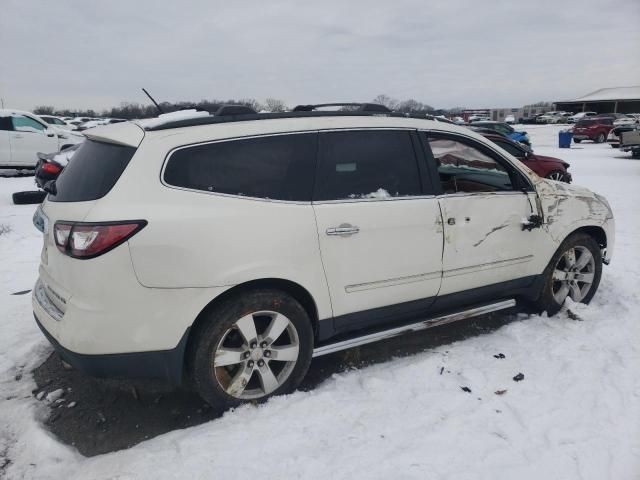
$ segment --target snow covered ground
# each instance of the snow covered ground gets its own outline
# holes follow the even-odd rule
[[[30,222],[35,206],[13,206],[10,193],[30,187],[32,178],[0,178],[0,226],[0,264],[0,478],[77,479],[199,478],[322,479],[559,479],[628,480],[640,478],[640,222],[640,162],[607,146],[584,143],[569,150],[557,149],[557,132],[563,127],[527,125],[536,152],[569,160],[574,181],[607,196],[616,215],[617,235],[613,263],[604,269],[600,290],[590,306],[571,305],[581,321],[572,319],[564,312],[553,318],[521,315],[517,320],[494,332],[374,366],[335,375],[313,390],[273,399],[263,406],[244,406],[206,424],[162,435],[126,450],[87,459],[55,439],[39,423],[48,409],[30,393],[35,385],[29,372],[46,358],[51,349],[33,322],[29,295],[10,295],[31,288],[36,278],[41,238]],[[512,376],[524,372],[524,381],[514,382]],[[505,359],[493,357],[503,352]]]

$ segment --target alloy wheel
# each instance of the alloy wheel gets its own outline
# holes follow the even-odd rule
[[[558,304],[562,304],[568,296],[575,302],[581,302],[588,294],[595,277],[595,260],[591,252],[586,247],[580,246],[576,246],[568,249],[560,258],[557,263],[553,272],[553,277],[552,292],[555,300]]]
[[[215,378],[221,388],[229,395],[236,398],[246,400],[256,399],[267,396],[279,388],[290,376],[298,360],[300,345],[297,331],[290,319],[280,313],[272,311],[259,311],[245,315],[239,319],[225,332],[217,346],[212,359],[212,366]]]
[[[559,181],[563,181],[564,179],[564,173],[562,172],[557,171],[555,172],[551,172],[548,176],[548,178],[554,180]]]

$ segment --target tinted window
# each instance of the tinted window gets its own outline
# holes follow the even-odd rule
[[[491,157],[473,146],[453,139],[435,139],[431,138],[429,144],[437,164],[439,176],[444,193],[454,193],[467,192],[472,193],[483,192],[506,191],[513,190],[512,183],[508,171],[499,163]]]
[[[165,170],[164,179],[168,184],[180,187],[213,192],[261,198],[298,201],[310,201],[315,166],[317,133],[272,136],[207,144],[177,150],[170,157]]]
[[[517,158],[525,158],[525,153],[522,149],[511,143],[506,141],[494,140],[494,142],[500,147],[512,155]]]
[[[46,130],[46,127],[40,123],[28,117],[15,115],[17,116],[11,116],[14,130],[19,131],[41,131]]]
[[[13,128],[12,122],[10,117],[1,117],[0,115],[0,131],[5,130],[11,131]]]
[[[75,153],[56,181],[57,195],[49,195],[49,200],[60,202],[74,202],[96,200],[107,194],[115,184],[137,149],[131,147],[117,145],[90,140],[86,140]]]
[[[400,197],[421,194],[420,176],[412,143],[410,133],[406,131],[345,131],[320,133],[319,164],[314,200],[333,200],[338,199]]]

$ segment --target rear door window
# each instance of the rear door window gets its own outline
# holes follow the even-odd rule
[[[90,140],[85,140],[75,153],[56,181],[56,195],[49,195],[48,199],[55,202],[76,202],[96,200],[107,194],[114,186],[136,151],[134,147],[118,145]]]
[[[317,132],[300,134],[287,134],[219,142],[180,149],[171,154],[165,168],[164,181],[169,185],[202,191],[259,198],[293,201],[310,201],[313,184],[313,178],[316,162]]]
[[[399,130],[368,130],[361,131],[324,132],[319,135],[319,163],[314,200],[330,200],[403,197],[422,194],[420,174],[410,132]]]

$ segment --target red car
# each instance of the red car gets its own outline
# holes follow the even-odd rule
[[[572,179],[571,175],[567,170],[570,164],[558,158],[544,156],[534,154],[530,148],[518,142],[513,141],[501,135],[496,134],[484,133],[483,136],[490,140],[509,153],[518,159],[537,174],[542,177],[567,183],[570,183]]]
[[[579,143],[583,140],[591,140],[597,143],[604,143],[609,133],[613,128],[613,123],[614,119],[610,117],[589,117],[589,118],[577,121],[573,129],[573,139],[575,143]]]

